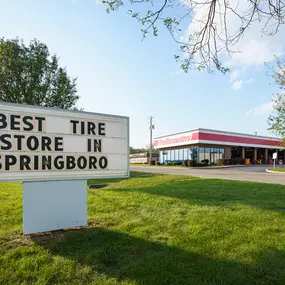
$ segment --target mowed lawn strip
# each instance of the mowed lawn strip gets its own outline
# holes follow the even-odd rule
[[[22,199],[21,184],[0,184],[1,251],[0,262],[0,284],[195,284],[285,284],[285,186],[279,185],[209,179],[200,179],[176,175],[165,175],[142,173],[133,173],[130,179],[89,180],[89,184],[109,184],[106,188],[88,190],[88,206],[89,224],[87,228],[64,231],[58,231],[48,234],[23,237],[21,233],[21,205]]]
[[[285,172],[285,168],[273,168],[275,169],[270,169],[270,170],[278,172]]]

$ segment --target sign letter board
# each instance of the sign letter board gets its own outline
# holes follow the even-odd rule
[[[63,179],[67,180],[112,177],[127,177],[129,173],[129,119],[125,117],[76,111],[70,111],[52,108],[34,107],[34,106],[0,103],[0,181],[42,181]]]

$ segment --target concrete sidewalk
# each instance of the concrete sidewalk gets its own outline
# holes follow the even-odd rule
[[[136,171],[156,173],[167,174],[176,174],[189,175],[204,178],[212,178],[233,180],[246,181],[262,182],[263,183],[280,184],[285,185],[285,173],[282,175],[274,173],[268,173],[264,171],[270,166],[266,165],[264,166],[250,166],[234,168],[213,169],[201,169],[176,167],[170,167],[164,166],[160,167],[158,166],[154,167],[142,166],[131,166],[131,171]]]

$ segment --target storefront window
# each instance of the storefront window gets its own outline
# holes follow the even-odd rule
[[[183,157],[183,160],[187,160],[189,156],[189,149],[185,148],[187,149],[183,149],[183,155],[184,153]]]
[[[199,157],[198,161],[200,162],[205,159],[205,153],[204,155],[205,148],[199,148]]]
[[[222,147],[220,150],[220,157],[221,159],[224,158],[224,149]]]
[[[190,158],[191,160],[195,160],[197,163],[198,159],[198,148],[191,148],[190,150],[191,154]]]
[[[174,150],[174,160],[179,160],[178,155],[178,149]]]
[[[183,149],[179,149],[178,152],[178,160],[183,161]]]
[[[164,161],[163,151],[161,151],[159,152],[160,158],[160,162],[163,163]]]
[[[169,160],[169,151],[161,151],[162,157],[162,158],[161,162],[164,163]]]
[[[210,155],[211,149],[209,148],[205,148],[205,161],[207,159],[209,162],[210,164]]]
[[[182,162],[184,160],[195,160],[196,162],[200,162],[205,159],[209,160],[209,164],[210,163],[216,164],[218,159],[224,158],[225,154],[225,152],[224,148],[206,148],[203,147],[199,148],[192,148],[178,149],[172,150],[160,151],[160,160],[162,163],[166,163],[170,161],[178,161]]]
[[[174,160],[174,150],[170,150],[169,153],[170,151],[170,156],[169,160],[172,161]]]

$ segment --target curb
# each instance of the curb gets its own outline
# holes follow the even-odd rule
[[[196,169],[225,169],[229,168],[244,167],[251,166],[251,164],[249,165],[230,165],[213,167],[205,166],[207,167],[189,167],[187,168]]]
[[[278,174],[285,175],[285,173],[283,172],[275,171],[268,169],[266,169],[265,172],[269,173],[273,173]]]

